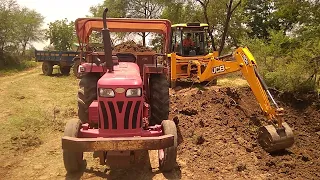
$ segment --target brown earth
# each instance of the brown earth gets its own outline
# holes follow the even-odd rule
[[[132,40],[130,41],[123,42],[119,44],[114,47],[114,51],[119,52],[149,52],[153,51],[153,50],[147,47],[142,46],[144,45],[137,44],[133,41]]]
[[[180,138],[180,142],[178,154],[179,160],[184,162],[182,169],[186,169],[192,174],[185,174],[190,179],[197,179],[200,177],[203,179],[320,179],[320,110],[310,106],[303,109],[295,109],[285,104],[281,104],[287,112],[285,118],[286,122],[293,128],[295,135],[295,143],[293,147],[285,151],[273,154],[266,153],[257,143],[256,138],[257,136],[256,131],[259,126],[265,122],[258,105],[250,89],[246,88],[235,89],[214,87],[206,91],[196,90],[198,89],[186,90],[184,89],[178,92],[172,91],[171,98],[171,115],[179,122]]]
[[[17,136],[11,135],[10,128],[6,127],[8,123],[6,119],[21,112],[13,112],[10,107],[5,111],[0,112],[0,119],[3,124],[0,128],[3,132],[2,140],[7,139],[0,148],[0,179],[116,179],[155,179],[159,180],[166,179],[287,179],[320,179],[320,109],[310,103],[306,106],[296,106],[297,104],[285,104],[280,102],[281,106],[285,108],[286,112],[285,119],[295,132],[295,143],[293,147],[280,153],[270,154],[263,151],[256,141],[256,129],[265,123],[258,105],[250,89],[246,87],[236,88],[228,88],[216,86],[204,89],[192,88],[182,88],[178,91],[170,90],[170,117],[179,122],[178,127],[179,140],[177,166],[172,173],[161,173],[158,167],[156,151],[150,151],[145,165],[127,169],[110,169],[105,166],[100,166],[97,159],[93,159],[91,153],[85,153],[86,166],[79,174],[66,174],[63,166],[61,144],[61,138],[63,134],[63,127],[60,122],[55,121],[50,124],[36,130],[32,129],[32,125],[20,128],[21,133]],[[19,74],[13,77],[1,78],[0,94],[2,98],[6,96],[5,92],[10,90],[10,85],[15,84],[21,88],[25,87],[24,80],[42,78],[32,85],[37,88],[37,82],[41,83],[49,81],[56,86],[51,88],[62,88],[66,85],[57,86],[62,81],[70,86],[63,90],[72,92],[62,95],[66,98],[70,96],[76,97],[77,79],[61,79],[53,77],[42,77],[38,71],[33,70],[28,72]],[[54,114],[61,114],[63,118],[77,116],[75,111],[66,107],[72,106],[68,102],[65,109],[60,111],[56,108],[50,109]],[[24,93],[24,98],[13,96],[12,101],[21,101],[24,105],[38,96]],[[35,89],[31,88],[22,92],[37,91],[39,95],[43,92],[41,99],[50,99],[53,94],[45,94],[46,87]],[[35,136],[42,132],[44,136]],[[60,99],[57,104],[62,107]],[[31,113],[27,120],[32,118]],[[53,91],[49,87],[48,92]],[[304,104],[303,100],[298,102]]]

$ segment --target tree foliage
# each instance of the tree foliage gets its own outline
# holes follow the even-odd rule
[[[0,0],[0,63],[0,68],[8,65],[18,63],[25,58],[26,52],[28,45],[32,50],[31,43],[34,42],[39,41],[43,39],[43,32],[41,28],[44,19],[40,14],[33,10],[19,6],[15,0]]]
[[[50,40],[50,44],[52,44],[56,50],[71,50],[72,48],[72,46],[75,41],[74,26],[74,22],[68,22],[67,18],[62,20],[57,20],[53,22],[49,23],[49,27],[46,32],[46,38],[48,38]]]

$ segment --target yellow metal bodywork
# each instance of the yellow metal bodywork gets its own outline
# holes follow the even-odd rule
[[[242,71],[242,74],[249,84],[261,108],[266,114],[269,119],[274,119],[277,114],[277,110],[271,106],[267,95],[255,73],[256,62],[253,56],[247,48],[243,48],[239,47],[233,54],[231,62],[225,58],[217,59],[217,54],[209,54],[203,57],[182,57],[178,56],[174,53],[171,54],[171,81],[176,81],[177,79],[185,77],[186,78],[190,77],[192,69],[192,67],[187,66],[191,64],[197,66],[197,73],[196,77],[198,82],[210,81],[218,76],[238,71]],[[206,63],[207,65],[204,70],[201,70],[201,63]],[[185,71],[181,70],[182,65],[189,67]]]
[[[204,56],[198,56],[186,57],[180,56],[175,53],[168,54],[168,57],[170,60],[171,71],[170,76],[171,82],[176,82],[177,80],[186,79],[190,79],[197,80],[197,77],[201,75],[202,68],[200,67],[206,67],[209,62],[210,62],[212,58],[217,57],[218,53],[219,52],[214,52],[208,54]],[[209,81],[213,79],[212,78],[208,80],[205,81]]]
[[[181,23],[179,24],[174,24],[170,27],[176,28],[174,27],[191,27],[186,24],[188,23]],[[204,23],[200,23],[200,26],[197,27],[208,27],[208,24]],[[195,26],[190,26],[193,27]]]
[[[174,85],[177,80],[187,79],[191,79],[191,81],[197,81],[196,77],[201,75],[201,70],[205,68],[202,67],[206,67],[209,62],[211,58],[219,56],[217,51],[205,55],[200,55],[187,57],[178,55],[174,52],[170,54],[168,54],[169,62],[171,67],[170,76],[169,78]],[[191,24],[187,23],[178,23],[180,24],[175,24],[171,25],[172,29],[177,28],[188,28],[191,30],[194,28],[205,28],[209,26],[208,24],[204,23],[200,23],[196,25]]]

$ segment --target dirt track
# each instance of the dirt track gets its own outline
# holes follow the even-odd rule
[[[117,170],[110,170],[98,165],[97,160],[93,159],[90,154],[85,154],[87,165],[83,172],[73,175],[67,175],[63,167],[60,139],[62,135],[61,128],[52,125],[39,130],[36,133],[46,132],[44,136],[37,137],[42,143],[30,143],[31,148],[22,149],[0,147],[0,179],[137,179],[320,179],[320,111],[312,106],[296,109],[282,104],[287,111],[286,120],[293,127],[296,138],[295,145],[286,151],[278,154],[269,154],[263,151],[256,143],[256,130],[263,119],[258,106],[249,88],[230,89],[219,87],[211,87],[207,90],[203,91],[196,88],[190,89],[183,89],[178,92],[171,90],[171,117],[179,120],[179,136],[178,165],[174,172],[167,174],[163,174],[159,171],[154,150],[150,153],[150,162],[143,167],[137,169]],[[42,77],[39,69],[35,69],[13,77],[24,77],[15,82],[8,77],[0,77],[0,100],[9,94],[10,86],[14,83],[24,88],[26,86],[25,82],[39,77],[43,80],[52,81],[52,85],[62,91],[71,91],[67,94],[63,94],[64,99],[70,96],[75,103],[76,89],[77,80],[73,78],[61,79],[54,77]],[[9,142],[13,143],[10,128],[6,127],[10,118],[15,113],[19,115],[19,111],[13,112],[13,107],[8,106],[8,112],[4,111],[0,113],[1,121],[4,125],[2,128],[1,141],[6,147],[10,147]],[[20,103],[27,103],[38,97],[25,95]],[[74,110],[70,110],[70,112],[63,121],[64,122],[75,115]],[[62,80],[66,83],[70,82],[70,87],[66,88],[60,87]],[[42,99],[51,99],[50,94],[43,93]],[[33,87],[38,87],[41,81],[34,81]],[[27,89],[22,89],[18,92],[27,92]],[[12,101],[16,101],[16,97],[12,97]],[[0,110],[6,109],[2,105]],[[64,109],[59,114],[64,114]],[[7,142],[6,138],[12,139]]]

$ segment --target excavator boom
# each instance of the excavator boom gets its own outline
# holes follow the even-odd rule
[[[262,110],[268,119],[270,125],[261,127],[259,130],[258,140],[261,146],[268,152],[272,152],[284,149],[289,147],[293,145],[294,141],[293,133],[291,129],[288,124],[284,122],[283,117],[283,109],[279,107],[269,91],[267,86],[258,72],[256,61],[250,51],[246,48],[242,48],[240,47],[232,54],[221,57],[212,58],[203,72],[198,71],[198,78],[200,82],[207,81],[213,79],[217,76],[234,72],[241,71],[243,76],[247,81]],[[273,106],[271,104],[269,100],[272,102]]]

